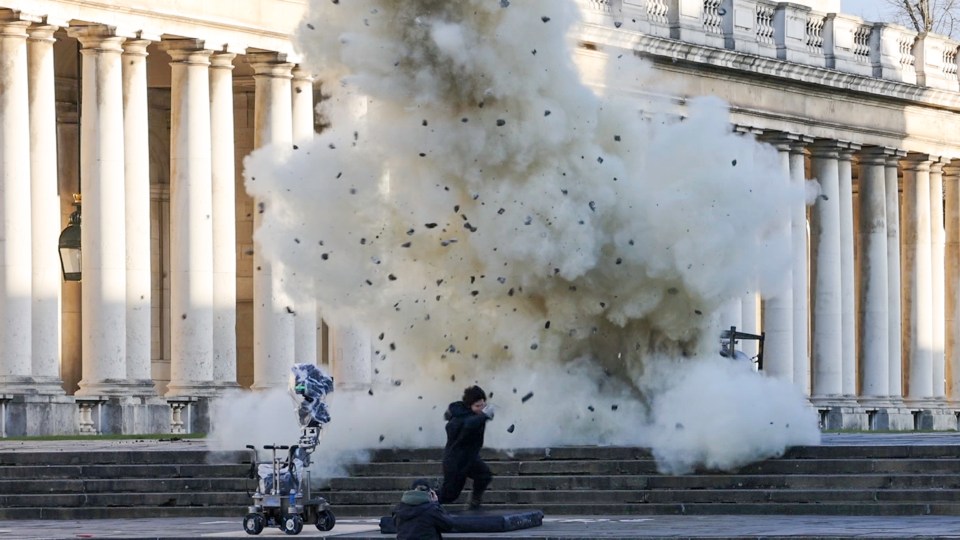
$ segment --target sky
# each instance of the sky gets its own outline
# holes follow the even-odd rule
[[[858,16],[870,21],[878,22],[892,19],[892,9],[884,0],[842,0],[841,6],[842,12]]]

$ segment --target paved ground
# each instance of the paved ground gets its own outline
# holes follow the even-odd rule
[[[960,538],[960,516],[866,517],[836,516],[737,516],[609,516],[605,517],[547,516],[542,527],[501,534],[451,534],[444,537],[465,540],[492,539],[621,540],[665,538],[763,538],[767,539],[836,538]],[[244,533],[239,515],[235,520],[220,518],[197,518],[55,521],[28,520],[20,521],[0,521],[0,539],[63,539],[96,538],[152,539],[171,538],[251,538]],[[203,440],[187,440],[150,441],[20,441],[0,440],[0,451],[115,450],[127,448],[166,450],[179,449],[205,449]],[[826,434],[821,442],[825,445],[903,445],[960,445],[960,433],[898,433],[894,434]],[[352,539],[385,539],[393,536],[379,534],[378,518],[372,517],[367,519],[340,519],[333,531],[322,533],[311,527],[305,527],[299,537],[322,537]],[[260,536],[287,537],[280,530],[270,528]]]
[[[444,534],[445,538],[466,540],[493,539],[622,540],[668,538],[766,538],[813,538],[822,539],[858,538],[960,538],[960,517],[925,516],[915,517],[734,516],[656,516],[652,517],[549,517],[541,527],[507,533],[459,534]],[[93,538],[158,539],[175,538],[250,539],[243,531],[240,519],[230,520],[219,518],[178,518],[174,519],[151,519],[63,521],[0,521],[0,539],[70,539]],[[380,535],[376,519],[345,519],[338,522],[334,530],[322,534],[313,527],[305,527],[298,537],[350,539],[390,539],[393,535]],[[260,537],[284,537],[288,536],[277,529],[267,529]]]

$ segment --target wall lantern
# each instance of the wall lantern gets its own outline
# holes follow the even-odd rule
[[[81,194],[74,194],[74,209],[69,218],[69,224],[64,228],[59,237],[59,252],[64,281],[81,281]]]

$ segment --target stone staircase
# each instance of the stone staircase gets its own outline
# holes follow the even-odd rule
[[[783,457],[753,464],[732,472],[703,471],[679,476],[657,474],[654,461],[646,449],[576,447],[485,453],[485,458],[496,476],[484,501],[491,508],[538,508],[551,515],[752,514],[895,515],[960,515],[960,446],[819,446],[794,448]],[[440,473],[439,450],[383,450],[375,452],[370,463],[352,467],[350,478],[333,478],[324,494],[341,516],[372,516],[384,514],[399,498],[399,494],[416,477],[436,478]],[[466,490],[458,503],[466,500]]]
[[[156,517],[243,516],[249,503],[248,489],[253,489],[254,483],[247,478],[249,467],[249,452],[230,452],[213,454],[203,450],[148,451],[120,450],[114,451],[0,452],[0,520],[15,519],[112,519]]]
[[[892,445],[888,446],[822,446],[794,448],[781,458],[768,460],[725,473],[705,471],[679,476],[659,474],[647,449],[571,447],[484,453],[496,476],[484,501],[490,508],[538,508],[551,515],[754,514],[907,515],[960,515],[960,445]],[[202,450],[151,451],[129,450],[112,451],[0,452],[0,519],[111,519],[141,517],[243,517],[254,482],[247,479],[249,453],[244,451],[212,454]],[[334,478],[314,489],[329,500],[337,517],[385,515],[414,478],[438,478],[440,449],[374,451],[371,462],[350,467],[350,477]]]

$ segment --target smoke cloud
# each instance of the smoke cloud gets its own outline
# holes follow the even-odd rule
[[[781,290],[790,258],[789,247],[778,242],[791,206],[805,200],[804,188],[789,184],[775,149],[733,131],[725,103],[710,97],[690,99],[680,117],[613,95],[620,76],[638,77],[647,72],[631,55],[609,56],[607,90],[602,97],[584,84],[575,65],[570,33],[579,19],[575,2],[564,0],[350,0],[312,0],[297,36],[307,68],[318,74],[328,98],[321,105],[331,127],[297,149],[262,148],[246,160],[247,190],[266,205],[256,247],[294,276],[291,298],[316,298],[332,326],[363,327],[375,342],[373,392],[334,392],[328,399],[333,420],[325,429],[324,451],[342,454],[365,448],[443,445],[443,410],[468,384],[480,383],[500,409],[487,431],[487,445],[504,448],[577,444],[637,444],[652,447],[663,471],[684,472],[698,466],[728,468],[780,453],[786,446],[818,442],[816,418],[794,386],[719,357],[720,306],[750,290]]]

